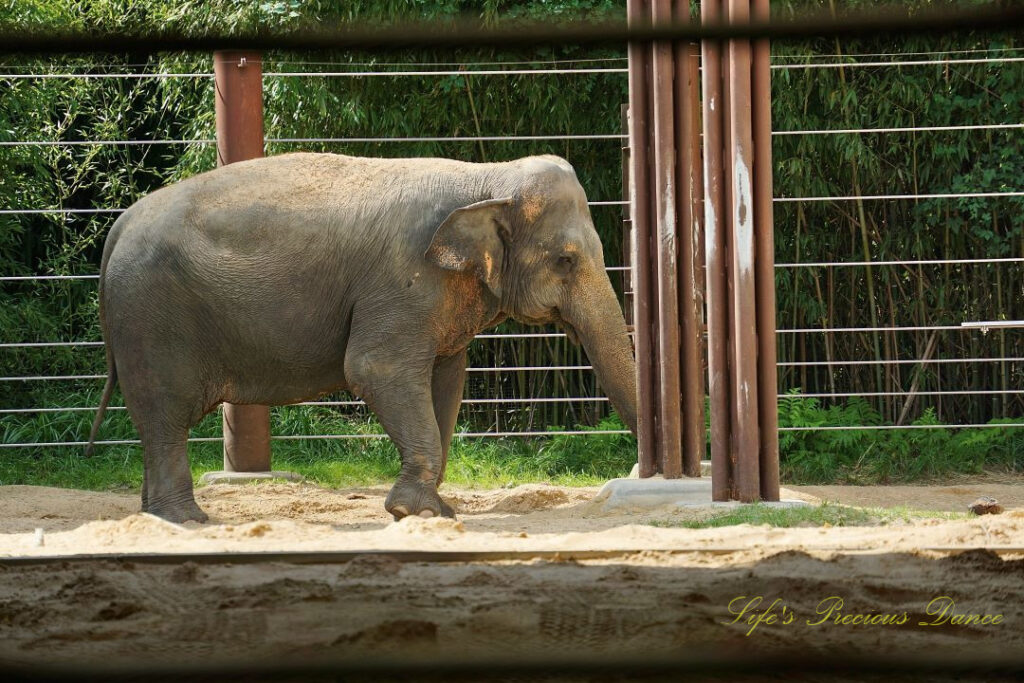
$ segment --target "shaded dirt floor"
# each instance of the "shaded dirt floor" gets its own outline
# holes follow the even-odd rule
[[[198,488],[197,499],[212,518],[208,524],[173,525],[139,513],[137,495],[0,486],[0,665],[59,666],[174,666],[241,662],[254,666],[303,661],[425,657],[448,662],[496,656],[525,662],[531,658],[648,657],[713,654],[717,657],[796,653],[808,656],[990,658],[993,662],[1024,650],[1024,486],[1017,482],[983,482],[944,487],[798,487],[783,496],[870,506],[888,505],[959,511],[978,494],[996,496],[1008,509],[1001,515],[951,520],[927,519],[876,526],[783,529],[749,525],[693,530],[670,525],[714,513],[705,507],[606,511],[592,499],[597,491],[536,485],[489,491],[442,489],[442,495],[459,508],[460,521],[416,518],[394,523],[382,508],[386,487],[328,490],[309,485],[278,483]],[[127,559],[11,564],[12,557],[112,553],[282,551],[362,551],[342,562],[313,564],[204,562],[151,563]],[[402,561],[374,550],[561,551],[558,556],[465,562]],[[855,680],[820,673],[802,678],[761,676],[758,680]],[[587,550],[618,551],[601,559],[580,559],[572,554]],[[957,680],[1004,680],[995,675]],[[870,680],[915,680],[891,675]]]

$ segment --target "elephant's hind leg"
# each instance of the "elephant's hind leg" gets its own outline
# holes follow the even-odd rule
[[[172,522],[179,523],[187,521],[205,522],[209,518],[199,507],[194,498],[191,473],[187,452],[187,429],[166,430],[146,428],[142,439],[144,450],[144,478],[143,507],[145,511]]]
[[[144,469],[142,499],[142,510],[176,523],[191,521],[205,522],[208,518],[195,502],[187,448],[188,429],[203,415],[200,409],[201,398],[193,400],[188,391],[177,391],[166,382],[154,381],[150,387],[129,379],[122,387],[126,405],[139,434],[144,451]]]

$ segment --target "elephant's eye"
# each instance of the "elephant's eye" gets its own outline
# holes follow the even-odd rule
[[[560,274],[564,276],[569,274],[575,265],[575,259],[573,255],[566,254],[558,257],[556,264],[556,269]]]

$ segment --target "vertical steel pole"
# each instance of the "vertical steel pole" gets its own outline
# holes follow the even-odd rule
[[[262,70],[260,53],[244,51],[219,51],[214,53],[214,68],[216,97],[215,104],[218,164],[222,165],[263,156]],[[271,470],[269,410],[266,406],[225,404],[223,405],[224,469],[229,472],[265,472]]]
[[[700,477],[700,464],[705,450],[703,361],[702,346],[703,276],[699,268],[703,251],[701,220],[699,216],[700,172],[699,138],[697,134],[699,98],[697,94],[698,80],[697,62],[691,60],[693,44],[680,42],[675,44],[675,103],[678,259],[678,303],[680,338],[682,421],[682,469],[685,476]],[[681,22],[690,20],[689,0],[675,0],[675,20]]]
[[[653,45],[653,66],[654,194],[656,205],[656,235],[658,310],[658,347],[660,352],[657,364],[659,387],[659,441],[658,448],[663,474],[666,478],[679,478],[682,473],[682,454],[679,319],[677,269],[677,231],[676,214],[677,192],[674,117],[674,64],[672,43],[658,40]],[[672,19],[672,0],[653,0],[651,17],[655,23],[669,23]]]
[[[737,476],[738,461],[737,457],[738,449],[736,437],[734,402],[736,389],[733,385],[733,369],[736,363],[732,341],[733,335],[731,312],[734,298],[735,282],[734,266],[732,262],[733,244],[735,239],[732,208],[734,204],[732,177],[734,160],[729,150],[732,126],[731,116],[732,106],[732,90],[730,85],[731,63],[730,42],[722,42],[721,54],[722,94],[722,150],[723,195],[724,199],[723,210],[721,218],[724,237],[726,284],[726,334],[725,339],[727,362],[727,372],[729,376],[727,405],[730,414],[729,421],[728,445],[730,476],[730,499],[738,499]],[[729,22],[730,12],[730,0],[721,0],[722,19]]]
[[[779,501],[778,401],[777,396],[776,313],[774,263],[771,103],[770,42],[766,39],[754,41],[752,72],[753,105],[754,183],[754,214],[755,218],[758,365],[760,455],[760,495],[762,500]],[[754,0],[754,18],[763,21],[770,19],[769,0]]]
[[[708,383],[711,419],[712,500],[725,501],[731,499],[732,473],[730,454],[731,415],[729,404],[729,382],[727,345],[728,331],[728,308],[725,193],[723,166],[723,132],[722,43],[705,39],[701,45],[703,68],[702,76],[704,159],[704,224],[706,299],[708,338]],[[721,0],[701,0],[701,18],[703,23],[714,23],[722,19]]]
[[[706,295],[704,265],[704,179],[701,146],[700,55],[700,44],[695,42],[689,44],[687,52],[687,75],[689,106],[688,146],[691,157],[689,165],[692,175],[689,204],[693,255],[692,266],[695,291],[693,304],[694,310],[694,328],[692,335],[695,346],[695,375],[691,394],[688,404],[692,406],[692,433],[689,440],[691,451],[690,460],[683,462],[688,474],[692,471],[692,476],[699,476],[702,462],[707,454],[706,405],[706,350],[705,299]]]
[[[629,105],[630,110],[629,137],[631,153],[630,198],[633,239],[632,277],[634,296],[635,351],[637,371],[638,405],[638,460],[640,477],[649,477],[656,473],[656,444],[654,358],[655,350],[652,335],[652,301],[650,245],[651,222],[648,159],[649,132],[648,127],[647,67],[649,50],[643,43],[630,43],[628,47]],[[647,3],[643,0],[627,0],[627,15],[630,26],[643,21],[647,15]]]
[[[698,306],[698,312],[701,319],[701,341],[702,357],[704,347],[703,336],[706,331],[703,326],[703,317],[705,290],[704,270],[705,266],[704,235],[704,184],[703,161],[701,142],[701,117],[702,113],[700,76],[701,46],[699,42],[689,44],[687,72],[690,108],[693,124],[690,130],[691,140],[689,144],[693,158],[691,168],[694,175],[694,181],[691,190],[691,214],[695,223],[695,270],[698,274],[697,283],[700,295]]]
[[[622,272],[623,302],[624,317],[628,328],[632,329],[634,324],[633,313],[634,306],[633,299],[633,287],[631,271],[633,248],[633,232],[630,203],[631,169],[630,147],[628,141],[622,148],[622,165],[621,169],[622,187],[621,197],[625,203],[622,212],[623,228],[622,233],[621,256],[621,262],[627,269]],[[629,128],[629,104],[622,104],[620,108],[620,129],[628,138]]]
[[[735,362],[731,369],[733,393],[733,424],[736,452],[736,479],[738,499],[744,502],[753,502],[760,498],[758,411],[756,301],[753,184],[753,149],[751,107],[751,49],[749,40],[732,40],[729,45],[730,131],[727,153],[732,161],[731,173],[727,180],[731,186],[732,240],[733,296],[730,317],[732,356]],[[749,0],[730,0],[729,22],[740,24],[748,22],[750,13]]]

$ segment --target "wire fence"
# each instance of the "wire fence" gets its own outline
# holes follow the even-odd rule
[[[925,345],[915,357],[882,357],[877,346],[864,342],[864,351],[876,357],[801,361],[779,357],[779,367],[788,389],[777,397],[782,401],[812,400],[969,397],[978,400],[1000,397],[1004,418],[999,424],[971,421],[956,423],[783,426],[781,432],[1024,427],[1024,353],[1011,353],[1024,347],[1018,342],[1000,347],[1004,352],[954,358],[937,356]],[[460,438],[484,438],[627,435],[623,429],[535,429],[533,425],[593,423],[608,413],[609,403],[593,379],[590,363],[559,363],[551,353],[550,343],[565,343],[566,335],[556,330],[491,332],[478,335],[476,344],[493,344],[492,365],[469,367],[464,411],[477,414],[488,411],[496,415],[491,430],[461,430]],[[446,62],[372,63],[276,60],[279,69],[264,73],[264,79],[488,78],[565,76],[626,78],[625,57],[601,59],[458,63]],[[1021,48],[998,48],[923,52],[834,55],[775,55],[772,69],[779,73],[845,69],[892,69],[986,65],[992,68],[1021,68]],[[265,146],[328,145],[343,151],[346,145],[425,143],[522,143],[524,156],[537,143],[608,144],[607,165],[619,167],[625,131],[578,131],[540,134],[365,136],[331,137],[270,137]],[[1005,268],[1011,289],[1024,277],[1024,256],[803,261],[798,258],[776,264],[777,273],[825,271],[828,277],[846,269],[859,269],[862,286],[873,269],[888,268],[907,270],[950,267]],[[774,197],[777,206],[828,203],[843,211],[846,204],[990,200],[1024,197],[1024,191],[1007,187],[994,191],[934,191],[916,187],[914,192]],[[858,136],[977,134],[1024,129],[1022,121],[992,121],[928,125],[774,130],[774,139]],[[83,71],[37,73],[25,65],[0,65],[0,84],[34,80],[93,79],[136,81],[178,79],[211,80],[212,72],[130,72],[130,67],[151,68],[149,64],[94,64]],[[819,336],[927,333],[947,335],[979,335],[980,331],[955,324],[906,325],[892,319],[888,324],[857,325],[779,326],[778,335],[805,339]],[[149,147],[173,149],[215,145],[213,138],[0,140],[0,148],[41,152],[54,149],[110,147]],[[825,369],[834,385],[836,374],[860,367],[888,372],[904,366],[917,372],[898,380],[906,386],[894,389],[868,388],[846,391],[815,389],[797,373]],[[951,366],[980,367],[991,364],[1002,365],[1010,386],[956,388],[920,387],[913,378]],[[0,215],[18,221],[38,218],[88,221],[88,229],[103,232],[126,207],[0,207]],[[99,280],[93,272],[63,273],[0,273],[0,285],[25,296],[47,296],[46,289],[74,282]],[[0,342],[0,355],[23,352],[93,354],[100,368],[102,340],[23,339]],[[0,372],[0,397],[8,397],[5,403],[20,400],[20,395],[4,390],[4,386],[40,383],[99,384],[105,374],[37,371],[23,374]],[[89,388],[85,405],[0,405],[0,421],[10,422],[18,417],[94,413],[96,392]],[[546,374],[562,378],[563,387],[590,387],[591,394],[529,395],[529,375]],[[0,449],[82,447],[85,442],[72,438],[49,441],[12,440],[8,429]],[[311,434],[274,435],[273,440],[380,439],[381,433]],[[346,397],[298,403],[313,409],[365,410],[364,402]],[[626,209],[628,201],[606,197],[588,202],[596,210]],[[535,421],[535,413],[542,407],[591,406],[579,412],[546,412]],[[98,445],[137,445],[135,439],[110,439]],[[628,273],[622,265],[607,268],[614,281]],[[512,422],[497,413],[529,414],[527,419]],[[219,442],[217,437],[194,437],[190,442]],[[796,319],[786,311],[780,311],[779,321]],[[111,411],[125,411],[124,406],[114,405]],[[899,346],[885,347],[891,355]],[[520,344],[514,352],[506,344]]]

